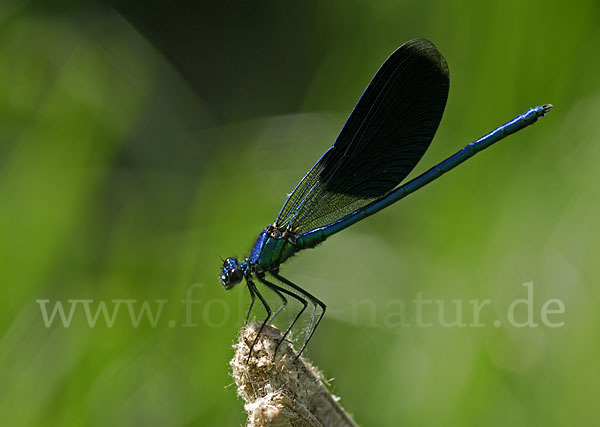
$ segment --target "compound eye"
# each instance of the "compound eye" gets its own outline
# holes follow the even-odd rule
[[[230,285],[233,286],[240,283],[242,281],[243,277],[243,273],[241,269],[239,268],[234,268],[229,272],[228,276]]]

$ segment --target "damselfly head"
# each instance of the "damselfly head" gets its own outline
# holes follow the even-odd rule
[[[237,258],[232,257],[225,260],[224,259],[222,272],[220,276],[221,284],[226,290],[230,289],[241,282],[244,276],[243,270],[242,269]]]

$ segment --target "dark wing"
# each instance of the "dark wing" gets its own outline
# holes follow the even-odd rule
[[[291,226],[295,232],[302,233],[327,225],[357,210],[391,191],[412,171],[427,149],[439,125],[447,100],[449,85],[449,74],[446,61],[433,44],[425,39],[415,39],[404,44],[393,53],[380,68],[358,102],[332,147],[321,158],[297,186],[282,208],[276,221],[277,225],[283,227]]]

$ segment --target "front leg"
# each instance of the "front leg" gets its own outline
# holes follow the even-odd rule
[[[254,347],[257,341],[265,326],[268,322],[271,317],[272,312],[270,307],[266,301],[263,297],[259,292],[252,280],[248,278],[247,280],[247,284],[251,292],[252,293],[256,294],[263,305],[267,313],[267,315],[264,321],[260,327],[258,332],[253,342],[250,347],[248,357],[246,362],[248,362],[251,356]]]
[[[248,285],[247,287],[251,296],[251,302],[249,307],[247,313],[244,324],[244,326],[247,326],[248,322],[253,306],[255,302],[255,294],[251,286]]]

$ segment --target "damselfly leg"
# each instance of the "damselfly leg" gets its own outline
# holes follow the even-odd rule
[[[279,341],[275,349],[274,356],[276,356],[278,349],[302,314],[305,310],[308,304],[306,300],[298,295],[286,289],[272,283],[268,281],[264,277],[258,276],[259,280],[266,286],[275,291],[279,291],[284,293],[292,297],[297,300],[303,305],[290,324]]]
[[[259,292],[254,283],[251,279],[247,279],[247,286],[249,287],[251,294],[255,294],[259,299],[263,305],[267,313],[267,315],[265,319],[261,325],[257,334],[250,347],[248,356],[246,361],[248,362],[251,356],[254,347],[257,341],[265,326],[269,321],[271,317],[272,313],[271,308],[263,297]]]
[[[307,299],[311,301],[313,305],[313,309],[310,322],[306,332],[305,340],[297,356],[297,359],[301,355],[313,335],[324,315],[326,310],[326,305],[317,298],[297,285],[285,278],[279,275],[277,271],[272,271],[271,273],[276,279],[295,290]],[[321,312],[315,324],[314,319],[317,305],[321,308]],[[294,323],[297,321],[298,317],[292,322]]]

